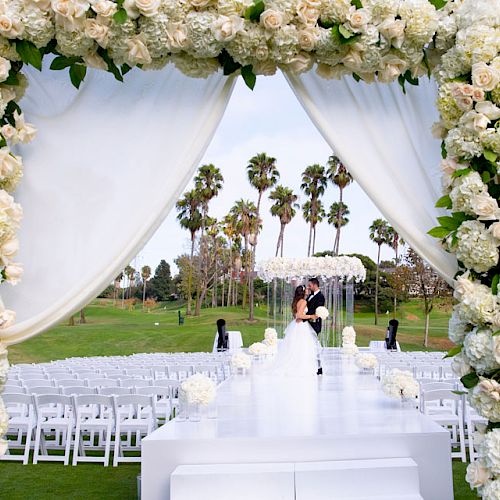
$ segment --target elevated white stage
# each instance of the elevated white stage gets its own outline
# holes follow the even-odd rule
[[[379,388],[379,381],[373,376],[360,374],[352,362],[331,359],[325,366],[326,375],[309,379],[273,378],[254,369],[253,376],[231,378],[220,386],[217,399],[218,419],[198,422],[171,422],[154,432],[142,442],[142,500],[164,500],[170,498],[170,475],[178,465],[220,464],[283,463],[330,462],[344,460],[411,458],[417,464],[421,496],[426,500],[451,500],[453,496],[449,433],[418,412],[386,397]],[[363,468],[359,469],[359,489],[363,492]],[[391,474],[381,474],[380,482],[391,481]]]

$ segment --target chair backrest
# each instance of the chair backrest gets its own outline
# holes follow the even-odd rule
[[[157,387],[164,387],[179,388],[181,384],[179,381],[170,379],[160,379],[155,381],[154,385]]]
[[[48,375],[49,379],[57,381],[62,380],[74,379],[78,378],[76,374],[72,374],[66,371],[62,372],[59,372],[55,373],[49,372]]]
[[[136,388],[136,394],[155,396],[161,396],[165,398],[169,398],[171,394],[171,388],[167,386],[163,386],[155,385],[156,386],[140,387]]]
[[[71,379],[67,379],[57,380],[55,381],[57,386],[62,387],[66,387],[77,386],[79,385],[84,386],[85,382],[84,380],[76,379],[78,378],[75,378]]]
[[[22,371],[24,372],[19,373],[19,378],[26,381],[28,380],[39,379],[46,379],[45,375],[42,371],[32,372],[28,372]]]
[[[30,405],[33,403],[33,399],[31,395],[15,393],[10,393],[5,394],[2,394],[2,399],[5,405],[7,406],[11,404],[19,404]]]
[[[91,395],[74,395],[73,398],[78,418],[81,416],[81,408],[85,407],[93,406],[100,411],[96,411],[94,417],[104,419],[114,419],[114,405],[112,396],[97,394],[93,394]],[[102,410],[112,410],[110,411],[104,411]]]
[[[31,393],[32,395],[35,394],[39,395],[46,394],[60,394],[60,389],[57,387],[39,386],[41,387],[30,387],[27,392]]]
[[[49,387],[53,387],[53,385],[51,381],[47,379],[32,379],[26,380],[22,380],[24,386],[28,388],[28,389],[32,387],[43,387],[41,386]]]
[[[126,369],[126,374],[130,376],[138,376],[151,377],[152,375],[151,370],[148,368],[132,368],[130,369]]]
[[[39,418],[43,415],[40,410],[41,407],[50,405],[51,406],[57,405],[58,408],[57,417],[62,418],[72,418],[73,412],[73,402],[71,397],[66,395],[54,394],[34,394],[33,397],[36,413]]]
[[[25,394],[27,393],[27,389],[23,387],[9,385],[5,385],[2,392],[2,397],[7,394]]]
[[[117,395],[124,395],[131,394],[131,388],[125,387],[102,387],[98,389],[98,394],[106,395],[110,396]]]
[[[100,378],[102,379],[97,379],[87,380],[87,385],[90,387],[118,387],[119,383],[118,384],[118,380],[110,379],[104,379]]]
[[[438,390],[442,390],[449,391],[454,390],[454,385],[453,383],[443,382],[430,382],[426,383],[420,384],[421,390],[424,392],[426,392]]]
[[[128,419],[138,419],[146,417],[152,417],[155,422],[156,420],[156,414],[155,403],[156,399],[152,396],[148,395],[134,394],[128,395],[118,395],[114,397],[115,415],[120,415],[120,408],[126,407],[125,410],[128,411]]]
[[[66,387],[62,387],[61,390],[62,394],[67,395],[85,395],[94,394],[96,393],[96,389],[91,387],[83,386],[68,386]]]

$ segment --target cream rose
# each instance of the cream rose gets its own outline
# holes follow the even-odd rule
[[[131,19],[137,19],[140,15],[140,13],[136,5],[135,0],[125,0],[123,4],[123,8],[124,8],[126,12],[128,17]]]
[[[239,16],[233,15],[231,16],[219,16],[217,20],[213,23],[212,27],[212,31],[216,40],[220,42],[229,41],[234,39],[237,33],[243,30],[244,26],[244,20]]]
[[[0,82],[4,81],[8,78],[11,67],[11,64],[9,60],[2,57],[0,57]]]
[[[388,83],[394,81],[397,77],[405,72],[408,66],[406,62],[398,57],[390,54],[383,57],[381,61],[382,69],[378,73],[378,81],[384,83]]]
[[[352,31],[357,32],[361,31],[368,23],[371,18],[370,12],[367,10],[362,8],[357,10],[353,5],[350,9],[348,17],[348,27],[350,27]]]
[[[468,96],[462,96],[464,95],[455,97],[455,101],[457,105],[460,109],[464,111],[468,111],[472,109],[474,102],[472,97]]]
[[[342,63],[347,67],[351,69],[358,69],[362,64],[362,56],[360,52],[354,49],[351,49],[346,56],[342,59]]]
[[[24,32],[24,26],[19,20],[15,20],[11,18],[4,14],[0,16],[0,34],[7,38],[12,39],[19,38]]]
[[[36,135],[37,129],[31,124],[25,122],[23,113],[19,114],[16,110],[14,113],[15,126],[17,131],[18,138],[21,143],[26,144],[32,141]]]
[[[15,322],[16,314],[14,311],[8,310],[3,310],[0,314],[0,329],[4,329],[10,326]]]
[[[462,164],[458,163],[455,159],[451,157],[447,157],[447,158],[441,160],[441,170],[445,173],[449,175],[453,175],[453,173],[457,170],[463,169],[467,167],[467,165]]]
[[[283,25],[283,16],[281,12],[272,9],[268,9],[261,13],[260,20],[261,23],[266,29],[273,30],[279,29]]]
[[[298,2],[296,10],[297,10],[297,16],[304,24],[309,25],[315,25],[318,19],[320,13],[318,9],[309,5],[309,3],[302,0]]]
[[[93,68],[101,70],[107,70],[108,67],[107,64],[102,57],[97,54],[98,53],[92,52],[94,53],[90,53],[83,57],[83,59],[87,66]]]
[[[199,8],[205,7],[209,4],[211,0],[190,0],[190,4],[194,7]]]
[[[474,88],[472,98],[477,102],[483,101],[485,98],[484,90],[483,90],[479,88]]]
[[[255,57],[258,61],[262,62],[267,60],[269,55],[269,50],[267,46],[268,45],[260,45],[255,49],[254,53]]]
[[[462,300],[464,296],[470,295],[475,293],[475,286],[473,282],[468,279],[469,271],[456,279],[455,283],[454,292],[454,297],[458,300]]]
[[[94,12],[103,17],[108,18],[113,16],[117,11],[117,4],[108,0],[99,0],[92,2],[91,7]]]
[[[16,128],[9,124],[5,124],[5,125],[1,127],[0,132],[1,134],[6,140],[11,142],[11,144],[17,144],[19,141]]]
[[[476,111],[484,115],[491,120],[496,120],[500,118],[500,108],[496,106],[490,101],[484,101],[482,102],[478,102],[475,107]]]
[[[402,20],[397,20],[387,19],[378,26],[380,34],[390,41],[395,48],[401,48],[404,41],[404,36],[405,22]]]
[[[499,84],[500,80],[500,75],[498,70],[490,66],[483,62],[479,62],[472,65],[472,80],[474,85],[486,91],[491,91]]]
[[[7,103],[17,98],[16,93],[10,86],[4,86],[0,88],[0,95],[1,99],[5,101]]]
[[[51,4],[51,0],[31,0],[31,3],[35,5],[41,10],[45,12],[48,12],[50,9]]]
[[[100,23],[95,19],[86,19],[84,24],[85,28],[85,34],[90,38],[95,40],[101,47],[106,48],[108,41],[109,30],[108,26],[106,26]]]
[[[19,158],[12,154],[8,148],[5,147],[0,149],[0,177],[4,178],[9,176],[13,174],[16,170],[21,168],[22,164]]]
[[[312,51],[315,47],[319,38],[316,28],[307,28],[298,32],[298,38],[299,44],[302,50],[308,51]]]
[[[477,488],[484,485],[489,479],[491,475],[489,469],[484,466],[480,461],[476,461],[469,464],[467,468],[466,477],[466,481],[470,484],[471,488]]]
[[[277,65],[273,61],[267,60],[261,60],[256,62],[253,66],[253,70],[256,75],[271,76],[275,74],[277,70]]]
[[[10,284],[15,285],[19,282],[22,276],[23,272],[23,268],[21,264],[13,263],[6,266],[4,270],[5,276],[6,274],[6,279]]]
[[[434,123],[431,130],[433,137],[439,139],[443,139],[446,137],[448,129],[445,126],[443,121],[439,121]]]
[[[499,220],[499,209],[497,201],[493,198],[487,193],[483,193],[473,197],[471,200],[471,206],[474,213],[478,216],[479,220]]]
[[[188,34],[188,30],[185,24],[178,22],[180,23],[172,23],[168,25],[166,33],[170,49],[174,49],[179,50],[183,49],[187,47],[189,43]]]
[[[127,41],[128,49],[128,58],[130,62],[134,65],[139,64],[147,64],[151,63],[152,59],[149,52],[147,47],[140,34],[132,39]]]
[[[293,57],[293,58],[287,66],[292,72],[296,74],[300,74],[309,71],[313,65],[314,61],[310,54],[306,52],[302,52]]]
[[[155,16],[158,12],[159,8],[161,4],[161,0],[135,0],[136,6],[139,11],[143,16],[147,17],[151,17]]]
[[[19,240],[16,238],[12,238],[4,243],[0,248],[0,255],[3,261],[8,261],[16,255],[19,249]]]
[[[465,128],[469,130],[477,133],[482,131],[486,129],[490,121],[487,116],[481,113],[477,113],[476,111],[468,111],[462,118],[462,122]]]
[[[496,239],[500,240],[500,222],[495,222],[489,227],[489,231]]]
[[[348,69],[344,65],[340,64],[335,66],[332,66],[327,64],[319,63],[317,67],[316,72],[321,78],[328,79],[340,79],[344,76],[350,73]]]

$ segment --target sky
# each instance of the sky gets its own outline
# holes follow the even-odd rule
[[[257,153],[265,152],[277,159],[277,166],[281,175],[279,183],[291,188],[298,194],[301,206],[307,198],[300,190],[301,174],[307,166],[316,163],[324,165],[332,153],[331,149],[311,122],[282,75],[278,74],[273,77],[258,77],[254,91],[249,90],[239,78],[224,116],[200,164],[212,163],[221,170],[224,180],[223,189],[211,203],[209,209],[210,215],[221,219],[230,209],[236,200],[243,198],[257,202],[257,191],[250,186],[246,173],[247,161]],[[377,246],[370,241],[368,229],[373,220],[382,216],[375,206],[358,185],[354,182],[344,192],[344,200],[350,211],[350,223],[341,230],[340,253],[359,253],[367,255],[376,260]],[[147,264],[154,270],[161,259],[165,259],[176,273],[174,258],[183,253],[189,253],[190,245],[189,233],[178,225],[174,208],[152,238],[131,264],[137,269]],[[270,215],[270,203],[265,193],[262,203],[261,213],[264,227],[260,233],[257,250],[257,260],[274,257],[279,230],[279,219]],[[299,210],[296,216],[285,230],[284,255],[290,257],[303,257],[307,255],[309,229]],[[331,250],[333,245],[335,229],[324,221],[317,226],[316,251]],[[323,198],[326,211],[333,201],[338,201],[338,189],[330,183]],[[393,252],[389,247],[383,248],[382,259],[393,259]],[[192,189],[192,180],[185,190]]]

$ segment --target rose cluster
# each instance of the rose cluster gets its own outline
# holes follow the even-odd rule
[[[377,358],[374,354],[368,353],[364,354],[358,354],[355,358],[355,365],[361,369],[375,369],[378,365],[378,360]]]
[[[249,346],[248,351],[251,355],[255,356],[266,355],[271,354],[272,351],[268,345],[262,342],[255,342]]]
[[[299,279],[307,277],[316,276],[323,279],[338,278],[345,281],[354,280],[358,282],[366,279],[366,270],[359,258],[343,256],[337,257],[330,257],[291,258],[276,257],[261,262],[257,264],[256,269],[259,277],[268,283],[274,279],[283,279],[289,281],[293,279]]]
[[[278,336],[277,331],[273,328],[266,328],[264,334],[264,338],[263,343],[268,347],[269,351],[274,352],[277,350],[278,342]]]
[[[359,350],[356,344],[356,332],[352,326],[345,326],[342,332],[342,353],[346,354],[350,356],[358,354]]]
[[[245,370],[250,369],[251,365],[251,357],[241,351],[237,351],[239,352],[234,353],[231,359],[231,364],[232,368],[237,369],[243,369]]]
[[[216,396],[216,385],[214,381],[205,375],[201,374],[194,374],[181,383],[181,397],[189,404],[198,404],[204,406],[206,406],[213,402]]]
[[[419,394],[419,383],[414,379],[413,374],[409,371],[404,371],[397,369],[393,369],[382,377],[381,383],[383,392],[388,396],[399,399],[404,398],[416,398]]]

